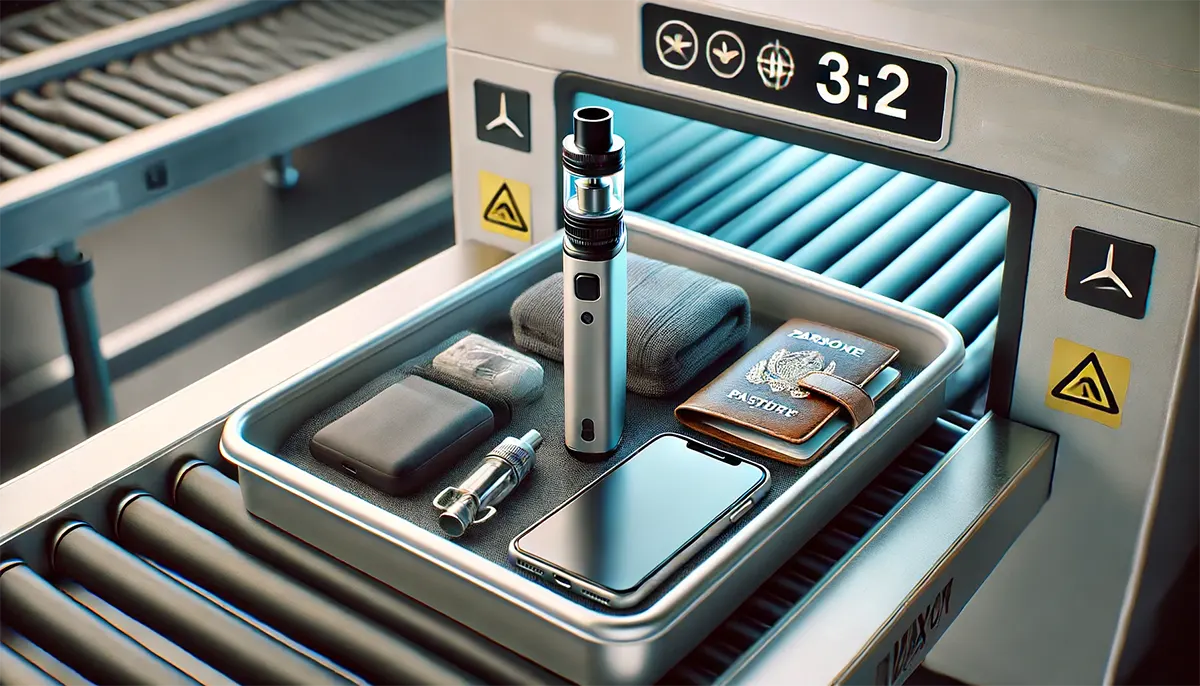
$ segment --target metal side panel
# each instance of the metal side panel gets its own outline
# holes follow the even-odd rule
[[[953,621],[1049,497],[1057,440],[1055,435],[988,414],[836,568],[724,674],[720,683],[831,683],[894,684],[903,683]]]

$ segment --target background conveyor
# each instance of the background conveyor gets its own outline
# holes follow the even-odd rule
[[[63,1],[24,13],[0,35],[0,44],[15,41],[33,51],[0,64],[0,267],[55,289],[58,296],[68,356],[29,371],[7,386],[3,411],[46,412],[67,398],[72,384],[90,434],[116,420],[110,382],[179,349],[195,338],[188,328],[198,316],[211,319],[204,328],[223,325],[288,293],[281,281],[302,269],[312,283],[328,275],[329,252],[347,253],[358,245],[341,240],[324,252],[310,251],[308,261],[258,270],[211,299],[192,319],[178,322],[178,313],[151,315],[109,345],[101,343],[89,286],[92,264],[74,243],[80,236],[174,194],[251,163],[270,159],[265,180],[282,189],[297,184],[299,173],[292,165],[290,150],[445,90],[443,3],[434,0],[338,2],[334,0],[107,0],[93,5]],[[44,36],[46,44],[21,37]]]
[[[0,62],[36,52],[52,46],[77,39],[96,31],[122,24],[128,21],[144,18],[158,11],[182,5],[191,0],[94,0],[90,2],[77,2],[57,3],[23,13],[18,17],[6,18],[4,24],[0,29]]]

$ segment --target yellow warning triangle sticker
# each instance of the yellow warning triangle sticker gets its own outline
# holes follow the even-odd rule
[[[507,183],[502,183],[489,202],[483,214],[485,220],[515,231],[528,232],[529,228]]]
[[[1132,366],[1128,358],[1105,352],[1060,337],[1054,341],[1045,401],[1050,408],[1092,420],[1115,429],[1121,426],[1126,393],[1130,382]]]
[[[1091,352],[1065,377],[1052,389],[1051,394],[1056,398],[1075,403],[1110,414],[1119,414],[1120,410],[1110,384],[1102,368],[1095,352]]]

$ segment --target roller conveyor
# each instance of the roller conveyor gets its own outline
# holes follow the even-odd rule
[[[945,318],[962,332],[968,356],[952,385],[951,403],[970,401],[986,382],[995,335],[1009,208],[1004,198],[804,148],[607,100],[596,103],[615,108],[636,132],[628,142],[627,204],[631,209],[884,295]]]
[[[129,21],[145,18],[159,11],[184,5],[191,0],[93,0],[89,2],[73,1],[58,2],[6,19],[4,27],[0,31],[0,62],[16,58],[66,42],[78,39],[97,31],[117,26]]]
[[[127,44],[64,60],[77,67],[65,74],[61,65],[49,64],[32,71],[6,73],[0,81],[0,217],[6,228],[0,249],[5,267],[74,239],[93,228],[225,171],[285,153],[294,147],[433,94],[445,87],[442,4],[432,0],[339,2],[332,0],[246,3],[239,0],[198,0],[172,11],[199,15],[161,35],[151,34]],[[45,50],[46,54],[97,38],[99,34]],[[33,31],[35,16],[10,32]],[[212,11],[203,15],[198,11],[207,1]]]

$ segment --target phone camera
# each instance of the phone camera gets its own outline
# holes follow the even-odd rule
[[[589,312],[584,312],[581,316],[581,320],[583,324],[588,325],[592,324],[594,320],[594,316]]]

